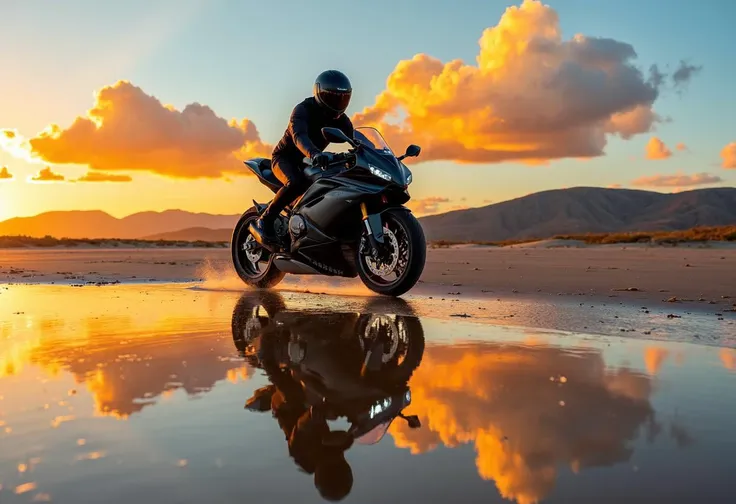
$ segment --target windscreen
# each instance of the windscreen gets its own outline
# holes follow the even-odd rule
[[[363,435],[359,437],[355,440],[356,443],[364,445],[369,445],[378,443],[384,436],[387,431],[393,420],[393,418],[378,425]]]
[[[393,155],[393,153],[386,141],[377,129],[370,127],[360,127],[355,129],[355,140],[380,152]]]

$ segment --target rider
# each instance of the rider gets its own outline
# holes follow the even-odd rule
[[[260,244],[271,250],[278,241],[273,225],[280,212],[295,199],[306,191],[310,183],[302,171],[306,167],[303,160],[306,156],[314,166],[326,167],[332,159],[332,154],[322,150],[330,143],[321,134],[322,127],[335,127],[340,129],[350,138],[354,138],[354,128],[348,116],[344,114],[350,102],[352,91],[351,83],[345,74],[336,70],[326,70],[317,77],[313,87],[313,97],[306,98],[293,109],[286,131],[272,152],[272,169],[275,175],[283,184],[269,205],[255,222],[249,226],[249,230]]]

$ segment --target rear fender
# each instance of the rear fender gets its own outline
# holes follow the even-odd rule
[[[257,202],[254,200],[252,200],[254,205],[254,207],[259,214],[263,213],[263,212],[267,207],[269,205],[265,204],[261,204]]]

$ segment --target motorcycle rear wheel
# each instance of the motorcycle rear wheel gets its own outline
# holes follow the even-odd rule
[[[426,242],[423,230],[417,219],[408,210],[400,208],[386,210],[382,215],[384,228],[384,239],[390,249],[391,265],[374,263],[370,256],[365,254],[358,247],[356,259],[358,273],[365,286],[379,294],[390,296],[399,296],[407,292],[417,283],[424,269],[426,258]]]
[[[272,264],[268,264],[268,256],[269,252],[261,248],[260,255],[262,259],[254,262],[248,256],[248,252],[243,248],[247,242],[254,240],[248,229],[249,224],[256,220],[259,215],[256,209],[252,207],[241,216],[233,231],[231,242],[231,253],[233,266],[236,272],[243,282],[252,287],[266,289],[276,286],[286,275]],[[258,269],[260,264],[268,266],[262,270]]]

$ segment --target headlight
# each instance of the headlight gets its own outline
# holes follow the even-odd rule
[[[392,403],[391,397],[380,400],[371,406],[369,413],[371,420],[377,415],[383,412],[389,408]]]
[[[369,169],[372,174],[381,178],[387,181],[391,181],[392,179],[390,175],[384,171],[377,168],[372,165],[369,165]]]
[[[406,181],[407,185],[411,184],[412,182],[413,177],[411,173],[408,173],[407,178],[406,176]]]

